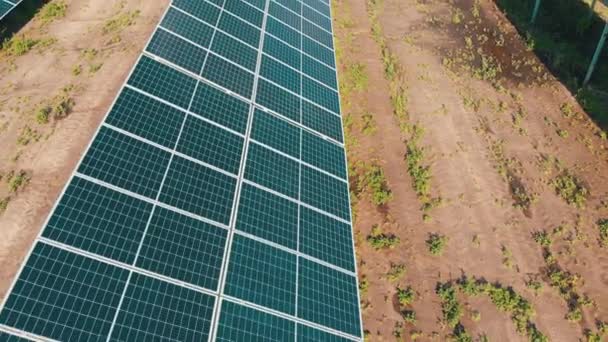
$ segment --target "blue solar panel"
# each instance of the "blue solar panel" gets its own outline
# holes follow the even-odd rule
[[[23,0],[0,0],[0,21],[19,5],[22,1]]]
[[[173,0],[54,208],[0,311],[0,340],[18,340],[17,334],[60,340],[251,341],[362,341],[362,335],[347,176],[329,4],[320,0]]]

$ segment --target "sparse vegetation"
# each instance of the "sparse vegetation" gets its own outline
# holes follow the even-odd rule
[[[553,180],[552,184],[554,187],[557,194],[565,200],[568,204],[576,206],[578,208],[584,208],[588,194],[588,190],[587,189],[578,178],[574,176],[567,172],[564,173]]]
[[[537,329],[535,325],[530,320],[535,314],[530,304],[526,299],[514,292],[512,288],[506,288],[498,284],[492,284],[482,280],[468,279],[464,277],[459,281],[460,289],[467,295],[475,296],[483,294],[488,296],[498,309],[511,314],[512,321],[515,323],[517,331],[521,334],[526,335],[530,341],[541,342],[548,342],[548,338]]]
[[[600,245],[603,247],[608,248],[608,219],[603,219],[599,221],[598,220],[599,237]]]
[[[390,189],[383,170],[376,162],[366,163],[361,162],[351,165],[351,178],[355,177],[350,181],[355,183],[352,186],[357,194],[367,190],[371,191],[371,200],[374,205],[379,206],[388,204],[392,198],[392,193]]]
[[[49,3],[42,7],[38,15],[40,19],[43,24],[47,24],[57,19],[62,18],[66,15],[67,8],[67,4],[63,1],[55,1]]]
[[[546,231],[539,231],[532,234],[535,241],[536,242],[541,246],[544,247],[550,247],[552,243],[552,241],[549,235]]]
[[[361,130],[363,134],[368,135],[373,135],[377,130],[377,126],[373,114],[367,112],[362,115],[362,125]]]
[[[389,270],[386,275],[387,280],[392,283],[399,281],[406,273],[406,269],[405,265],[399,264],[391,264],[391,266]]]
[[[447,237],[436,233],[432,233],[434,234],[430,234],[428,239],[426,240],[426,244],[428,248],[430,253],[435,256],[439,256],[443,254],[443,251],[446,245],[447,245],[448,239]]]
[[[29,175],[23,170],[18,171],[20,172],[12,172],[8,174],[7,180],[9,192],[14,193],[18,192],[18,191],[24,187],[29,183],[30,179]]]
[[[31,143],[32,142],[36,142],[40,139],[41,135],[39,132],[29,126],[24,126],[21,131],[16,141],[18,145],[25,146]]]
[[[6,55],[15,57],[24,55],[27,53],[39,43],[39,40],[29,38],[25,36],[20,35],[16,35],[10,39],[5,41],[2,46],[2,50]]]
[[[131,11],[123,12],[118,14],[112,18],[105,22],[102,31],[105,34],[117,34],[126,28],[133,25],[140,14],[140,10]]]
[[[441,304],[442,308],[443,320],[448,326],[452,328],[456,328],[460,323],[460,318],[462,317],[463,313],[462,307],[458,300],[456,296],[456,292],[454,286],[450,283],[443,284],[438,284],[436,288],[436,292],[440,298],[442,303]]]
[[[404,289],[397,288],[397,298],[399,303],[403,306],[407,306],[411,305],[414,299],[415,295],[414,290],[410,287],[408,287]]]
[[[379,225],[375,225],[372,229],[371,234],[366,238],[371,247],[377,250],[386,249],[391,249],[398,245],[400,241],[399,237],[398,237],[393,234],[388,234],[384,233]]]
[[[10,197],[6,197],[1,200],[0,201],[0,215],[4,213],[6,210],[10,201]]]

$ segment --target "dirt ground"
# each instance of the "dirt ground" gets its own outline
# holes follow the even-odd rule
[[[6,208],[0,208],[0,299],[4,296],[13,278],[60,192],[106,112],[163,12],[170,1],[122,0],[73,0],[55,1],[51,5],[66,5],[64,15],[37,16],[18,32],[17,38],[22,42],[29,40],[29,50],[12,54],[3,49],[0,53],[0,147],[0,201],[4,201]]]
[[[382,167],[392,198],[386,205],[374,206],[369,189],[355,196],[357,247],[366,339],[373,341],[411,340],[446,340],[454,335],[454,327],[446,325],[436,284],[456,281],[466,275],[511,289],[530,303],[535,313],[529,322],[552,341],[577,341],[599,331],[596,323],[608,321],[608,247],[601,247],[598,221],[608,218],[607,141],[570,94],[544,67],[491,0],[367,0],[338,0],[334,2],[334,25],[336,31],[352,191],[361,176],[356,163],[376,163]],[[502,310],[487,296],[472,296],[456,291],[461,307],[460,325],[475,340],[506,341],[533,340],[515,328],[511,312]],[[420,209],[428,201],[417,196],[407,164],[408,145],[412,140],[412,125],[425,132],[416,143],[425,150],[422,163],[431,170],[430,197],[442,199],[427,212]],[[588,190],[584,206],[573,206],[557,194],[555,182],[563,175],[574,175],[580,187]],[[373,249],[369,239],[376,224],[389,236],[399,237],[399,243],[391,248]],[[406,106],[406,118],[395,116],[394,84],[401,84]],[[431,233],[448,238],[440,256],[430,254],[427,242]],[[563,295],[548,271],[557,269],[574,279]],[[410,287],[415,291],[413,302],[404,306],[398,302],[397,290]],[[396,281],[386,279],[392,265],[405,265],[405,275]],[[552,242],[544,248],[533,237],[544,230]],[[415,322],[407,322],[401,313],[415,311]],[[365,78],[365,87],[353,87],[353,79]],[[566,315],[577,308],[581,315],[568,321]],[[397,77],[391,78],[387,65],[398,67]],[[532,280],[539,282],[542,290],[532,290]]]

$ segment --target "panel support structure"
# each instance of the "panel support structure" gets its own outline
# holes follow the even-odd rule
[[[536,20],[540,6],[541,2],[541,0],[536,0],[535,5],[533,9],[531,20],[530,24],[534,24]]]
[[[608,35],[608,21],[605,25],[605,26],[597,46],[596,50],[589,67],[587,73],[583,82],[583,86],[586,86],[590,80],[594,71],[607,37]]]

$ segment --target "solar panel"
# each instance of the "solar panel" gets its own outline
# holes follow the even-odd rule
[[[330,6],[327,0],[173,0],[53,209],[0,310],[0,340],[33,339],[99,341],[119,340],[204,341],[362,341],[362,334],[347,175],[333,45]]]
[[[22,0],[0,0],[0,20],[1,20],[10,12],[17,7]]]

